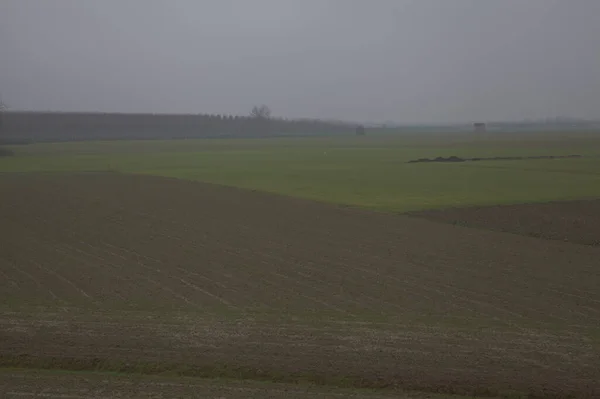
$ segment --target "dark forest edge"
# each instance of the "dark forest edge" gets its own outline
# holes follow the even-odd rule
[[[91,141],[100,140],[156,140],[185,139],[306,137],[341,136],[357,135],[409,133],[463,133],[472,131],[472,126],[468,124],[428,125],[410,125],[361,123],[315,119],[291,119],[271,117],[269,108],[264,106],[268,112],[263,112],[262,107],[255,107],[249,115],[241,116],[214,114],[166,114],[132,113],[66,112],[7,111],[0,112],[0,145],[13,145],[40,142]],[[488,123],[487,128],[490,133],[573,132],[600,132],[600,122],[555,123]]]
[[[7,144],[24,144],[31,142],[102,140],[163,139],[228,138],[292,137],[303,136],[342,135],[355,134],[357,124],[311,119],[288,119],[257,115],[243,116],[200,114],[141,114],[95,113],[21,112],[4,112],[0,134],[0,138]]]

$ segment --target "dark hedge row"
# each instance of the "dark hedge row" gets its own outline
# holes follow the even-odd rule
[[[222,115],[126,114],[76,113],[8,112],[3,115],[0,137],[6,140],[39,141],[87,140],[110,139],[161,139],[184,138],[239,137],[299,136],[304,135],[351,134],[355,132],[354,125],[315,120],[291,120],[272,118],[267,119]]]

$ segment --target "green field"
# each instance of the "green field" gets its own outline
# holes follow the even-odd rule
[[[434,133],[311,138],[72,142],[9,146],[15,156],[0,157],[0,299],[0,397],[89,397],[101,393],[107,397],[366,397],[442,398],[452,394],[510,398],[600,397],[600,305],[598,259],[600,200],[473,208],[467,206],[600,198],[600,132],[508,134]],[[581,158],[439,163],[406,163],[412,159],[456,156],[464,158],[558,156],[577,155]],[[388,214],[460,206],[466,209]]]
[[[492,134],[485,136],[470,134],[422,134],[418,135],[374,135],[366,137],[286,139],[252,139],[44,143],[11,147],[17,155],[0,159],[0,172],[109,171],[156,175],[224,184],[328,202],[365,207],[372,209],[398,212],[459,206],[535,202],[600,197],[600,133],[558,133]],[[408,160],[424,157],[448,156],[473,157],[559,155],[584,155],[579,159],[493,161],[453,164],[406,164]]]

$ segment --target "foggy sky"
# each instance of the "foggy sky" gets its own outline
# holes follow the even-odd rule
[[[442,122],[467,122],[475,120],[514,120],[560,116],[600,118],[600,0],[138,0],[0,0],[0,92],[4,101],[13,109],[36,110],[248,114],[253,104],[268,104],[274,116],[331,118],[355,121]]]

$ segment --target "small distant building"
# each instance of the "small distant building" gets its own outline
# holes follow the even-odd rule
[[[479,133],[484,133],[487,131],[487,127],[485,123],[475,123],[473,124],[474,132]]]

